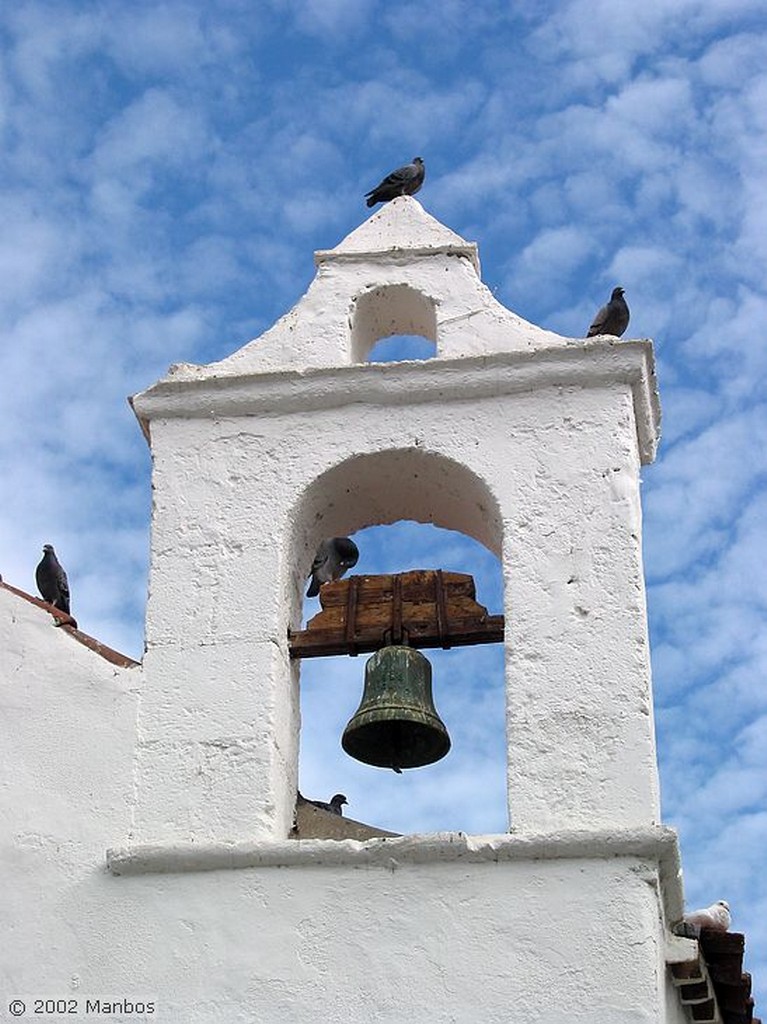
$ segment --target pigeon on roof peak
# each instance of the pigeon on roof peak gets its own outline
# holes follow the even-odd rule
[[[608,335],[618,337],[622,336],[628,326],[630,315],[628,306],[624,298],[625,290],[617,285],[613,290],[609,301],[599,309],[588,331],[587,337],[602,335]]]
[[[387,202],[399,196],[406,195],[414,195],[422,186],[425,176],[425,166],[422,158],[418,156],[413,158],[412,162],[396,169],[389,174],[373,189],[366,193],[366,206],[371,207],[380,202]]]
[[[684,915],[682,922],[675,929],[676,933],[688,937],[697,938],[703,930],[722,932],[728,932],[731,922],[731,916],[729,904],[726,900],[719,900],[708,907],[696,910]]]
[[[57,558],[52,544],[43,544],[43,557],[36,569],[35,577],[40,594],[45,601],[66,614],[70,615],[70,594],[67,575]]]

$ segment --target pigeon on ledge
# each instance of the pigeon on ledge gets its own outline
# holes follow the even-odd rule
[[[331,799],[329,803],[320,801],[310,800],[308,802],[321,809],[328,811],[342,817],[342,805],[349,804],[344,794],[335,794]]]
[[[306,597],[312,597],[317,595],[322,584],[339,579],[346,571],[357,563],[359,556],[359,551],[356,545],[351,539],[343,537],[335,537],[321,542],[318,549],[311,567],[311,581]]]
[[[43,547],[43,557],[36,569],[36,580],[39,591],[44,600],[66,614],[70,615],[70,595],[67,576],[56,556],[53,546],[46,543]]]
[[[398,168],[385,177],[375,188],[366,194],[367,206],[371,207],[380,202],[387,202],[401,195],[414,195],[422,186],[425,176],[425,166],[421,157],[415,157],[411,163]]]
[[[726,900],[719,900],[709,907],[693,911],[685,915],[682,921],[674,930],[676,934],[691,938],[698,938],[702,930],[707,930],[719,932],[728,932],[731,922],[731,917],[729,905]]]
[[[588,331],[587,338],[599,335],[608,335],[619,337],[626,331],[630,317],[629,309],[624,298],[624,289],[620,287],[615,287],[612,292],[609,302],[598,311]]]

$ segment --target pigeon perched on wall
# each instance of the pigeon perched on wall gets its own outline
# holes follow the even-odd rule
[[[342,817],[342,805],[349,804],[344,794],[335,794],[331,799],[329,803],[320,801],[310,800],[308,802],[317,807],[335,814]]]
[[[675,929],[675,933],[683,936],[697,938],[703,930],[722,932],[728,931],[731,923],[731,917],[729,905],[726,900],[718,900],[709,907],[693,911],[685,915],[682,922]]]
[[[43,547],[43,557],[36,569],[36,582],[40,593],[43,599],[66,614],[70,615],[70,595],[67,576],[56,556],[53,546],[46,543]]]
[[[414,195],[422,186],[425,176],[425,166],[421,157],[415,157],[411,163],[398,168],[385,177],[375,188],[366,194],[367,206],[371,207],[380,202],[387,202],[401,195]]]
[[[620,287],[615,287],[612,292],[609,302],[598,311],[588,331],[587,338],[599,335],[608,335],[619,337],[626,331],[630,317],[630,312],[624,297],[624,289]]]
[[[339,579],[346,571],[357,563],[359,556],[359,551],[356,545],[351,539],[344,537],[336,537],[321,541],[316,554],[310,571],[311,581],[306,597],[312,597],[317,595],[322,584]]]

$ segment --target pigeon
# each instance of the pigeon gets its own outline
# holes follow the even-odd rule
[[[620,287],[615,287],[612,292],[609,302],[598,311],[588,331],[587,338],[599,335],[608,335],[619,337],[626,331],[630,317],[629,309],[624,298],[624,289]]]
[[[349,804],[344,794],[335,794],[331,799],[329,803],[320,801],[310,800],[308,802],[319,808],[330,812],[342,817],[342,805]]]
[[[36,569],[36,580],[39,591],[44,600],[68,615],[70,614],[70,596],[67,575],[56,556],[53,546],[46,543],[43,547],[43,557]]]
[[[351,539],[344,537],[334,537],[321,542],[318,549],[311,567],[311,581],[306,597],[312,597],[317,595],[322,584],[339,579],[346,571],[357,563],[359,556],[357,545]]]
[[[399,196],[406,195],[414,195],[422,186],[425,176],[425,166],[421,157],[415,157],[411,163],[398,168],[385,177],[375,188],[366,194],[367,207],[371,207],[380,202],[387,202]]]
[[[719,900],[707,908],[697,910],[685,915],[682,922],[676,927],[675,932],[686,937],[698,938],[702,930],[721,932],[728,931],[731,921],[731,917],[729,905],[725,900]]]

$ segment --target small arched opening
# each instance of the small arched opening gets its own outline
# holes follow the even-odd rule
[[[351,314],[351,353],[353,362],[378,361],[391,361],[395,359],[423,359],[435,356],[437,347],[436,300],[405,284],[376,287],[355,297]]]
[[[396,832],[458,830],[474,833],[499,832],[507,829],[504,661],[503,644],[423,650],[432,667],[435,705],[452,738],[452,750],[436,764],[395,775],[391,770],[369,767],[347,756],[340,748],[341,732],[359,704],[368,656],[307,659],[300,665],[302,722],[300,765],[301,791],[305,797],[328,800],[334,792],[344,792],[349,799],[348,817]],[[351,573],[365,575],[402,572],[416,568],[436,568],[473,575],[477,588],[477,599],[492,614],[502,613],[503,588],[499,557],[502,538],[499,508],[487,485],[464,466],[436,454],[410,449],[355,456],[319,477],[304,493],[296,520],[296,549],[304,548],[305,569],[318,542],[326,536],[352,535],[360,550],[360,561]],[[308,617],[320,610],[318,598],[304,602]],[[303,600],[306,584],[301,573],[298,599]]]

